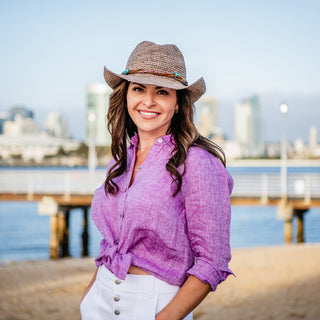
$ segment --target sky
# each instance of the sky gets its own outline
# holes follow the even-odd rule
[[[1,0],[0,5],[0,112],[17,105],[23,105],[33,110],[37,121],[42,123],[49,112],[54,111],[62,112],[68,119],[71,132],[75,138],[84,139],[85,132],[86,86],[91,83],[103,82],[103,66],[117,73],[123,72],[130,53],[139,42],[147,40],[161,44],[174,42],[184,54],[187,67],[187,79],[190,84],[203,76],[207,86],[207,96],[216,98],[219,108],[219,123],[226,135],[233,139],[234,105],[253,95],[260,95],[266,141],[275,142],[280,141],[281,129],[281,116],[279,107],[282,102],[288,103],[287,126],[287,137],[292,141],[298,138],[308,141],[310,126],[315,125],[320,133],[320,0],[259,0],[189,1],[185,0],[141,1],[124,0],[120,1],[96,0],[87,1],[53,0]]]

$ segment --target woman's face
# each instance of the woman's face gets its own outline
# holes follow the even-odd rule
[[[167,131],[170,126],[172,118],[176,110],[178,110],[176,90],[167,88],[149,85],[144,85],[130,82],[127,93],[127,106],[129,115],[137,127],[139,135],[144,134],[152,135],[155,139],[161,136],[166,135]]]

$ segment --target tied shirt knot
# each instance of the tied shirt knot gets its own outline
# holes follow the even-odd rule
[[[100,245],[100,253],[96,260],[102,261],[103,265],[115,275],[119,278],[123,280],[125,279],[128,271],[131,264],[132,256],[129,252],[125,253],[121,253],[118,242],[112,245],[107,244],[107,243],[103,238]],[[121,268],[118,267],[121,266]]]

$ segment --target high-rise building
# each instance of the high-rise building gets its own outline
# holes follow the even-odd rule
[[[0,112],[0,134],[3,134],[4,130],[3,129],[4,124],[8,119],[8,113],[6,112]]]
[[[23,119],[27,119],[29,118],[33,119],[34,115],[33,111],[23,106],[16,106],[9,109],[9,120],[11,121],[15,121],[16,116],[18,116]]]
[[[40,128],[34,121],[34,115],[33,111],[23,106],[17,106],[10,108],[8,112],[0,114],[0,134],[7,136],[14,136],[38,134],[40,132]]]
[[[264,155],[264,147],[263,126],[260,103],[258,96],[253,96],[242,101],[243,102],[235,106],[234,120],[234,124],[235,140],[240,146],[242,150],[243,156],[248,157],[258,157]]]
[[[41,131],[41,128],[35,122],[32,117],[23,117],[21,114],[17,113],[14,117],[14,121],[5,121],[3,125],[3,135],[6,136],[17,137],[22,136],[39,135]]]
[[[218,123],[218,108],[216,100],[214,98],[210,98],[206,97],[206,98],[201,99],[197,107],[197,119],[199,132],[204,136],[210,139],[216,134],[219,132]]]
[[[309,143],[310,149],[314,149],[317,148],[318,143],[317,140],[317,128],[315,126],[311,126],[310,128],[309,137]]]
[[[67,120],[61,113],[55,112],[50,112],[47,117],[45,123],[45,130],[49,135],[53,137],[66,139],[69,138],[69,134]]]
[[[86,141],[89,145],[93,143],[97,146],[111,146],[111,137],[107,129],[106,119],[108,108],[109,94],[110,96],[111,91],[105,84],[99,83],[87,85],[87,113],[86,122],[87,126],[86,137]]]

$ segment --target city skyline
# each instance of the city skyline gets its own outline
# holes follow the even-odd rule
[[[216,99],[219,110],[219,125],[230,139],[234,138],[233,134],[233,112],[235,104],[252,95],[260,96],[265,130],[266,141],[279,141],[281,125],[279,106],[284,100],[288,105],[288,137],[292,142],[299,137],[308,140],[309,128],[313,125],[320,128],[320,44],[318,31],[320,27],[320,1],[314,1],[233,1],[220,2],[216,1],[182,1],[154,3],[143,1],[133,3],[129,1],[119,4],[103,1],[83,2],[58,1],[53,2],[32,0],[27,2],[15,0],[0,3],[0,39],[3,48],[0,53],[1,75],[0,112],[16,105],[24,105],[34,110],[38,121],[43,122],[46,114],[52,111],[63,112],[68,118],[72,135],[76,138],[85,139],[86,85],[103,81],[103,65],[116,72],[122,72],[128,56],[137,43],[144,40],[150,40],[159,43],[176,43],[185,55],[189,83],[204,75],[207,86],[207,96]]]
[[[8,120],[10,121],[14,120],[12,115],[17,111],[30,114],[23,117],[31,117],[38,129],[53,136],[57,135],[51,131],[57,131],[64,130],[64,138],[68,138],[80,141],[89,144],[92,136],[94,135],[95,145],[107,145],[111,143],[109,131],[104,137],[102,134],[103,130],[107,130],[107,121],[105,116],[103,116],[103,110],[108,110],[108,97],[111,92],[110,88],[102,83],[95,83],[87,86],[87,96],[86,115],[83,122],[81,136],[75,136],[70,133],[69,126],[69,121],[66,117],[64,112],[50,111],[46,114],[43,121],[40,121],[34,109],[22,105],[16,106],[0,111],[0,119],[3,123]],[[216,100],[212,97],[205,96],[197,102],[196,113],[194,116],[195,124],[203,135],[211,139],[213,138],[219,140],[239,142],[241,140],[239,133],[235,133],[233,137],[228,136],[219,125],[219,121],[214,120],[214,115],[219,119]],[[243,116],[247,111],[240,111],[239,106],[245,105],[250,101],[259,101],[259,115],[255,122],[256,129],[262,133],[251,137],[246,137],[253,141],[259,141],[263,144],[267,143],[281,143],[281,141],[269,141],[265,139],[265,133],[264,120],[261,116],[260,100],[258,96],[254,95],[243,99],[233,106],[233,116],[232,131],[242,130],[242,134],[249,135],[246,131],[251,126],[245,121],[242,126],[240,124],[243,120]],[[318,127],[312,124],[306,132],[307,138],[298,137],[294,140],[287,139],[292,146],[297,142],[307,144],[314,145],[318,138],[317,133]],[[52,118],[59,118],[63,123],[63,129],[59,126],[54,129],[48,127],[48,122],[52,122]],[[209,111],[212,107],[214,109]]]
[[[47,164],[59,163],[70,166],[83,164],[83,157],[79,158],[76,153],[83,155],[87,147],[89,153],[88,160],[90,171],[94,168],[98,161],[108,161],[108,155],[104,153],[111,144],[110,135],[106,135],[106,127],[103,116],[110,91],[101,83],[88,86],[87,132],[86,141],[73,140],[69,138],[67,121],[61,113],[49,112],[43,129],[34,120],[34,111],[20,107],[10,109],[7,113],[0,116],[1,164],[21,165],[24,160],[26,165]],[[199,115],[196,124],[201,134],[217,143],[223,148],[228,159],[262,158],[276,159],[280,154],[280,143],[265,143],[263,136],[263,126],[261,122],[261,112],[259,98],[253,95],[235,106],[234,128],[235,132],[235,140],[225,140],[220,129],[214,123],[215,119],[211,119],[213,114],[217,115],[215,99],[206,99],[199,106]],[[320,144],[318,144],[317,127],[311,127],[309,131],[309,141],[305,144],[302,139],[296,139],[293,144],[287,146],[288,157],[292,159],[305,159],[320,158]],[[281,104],[281,111],[284,115],[287,110],[287,104]],[[82,143],[86,142],[87,146]]]

